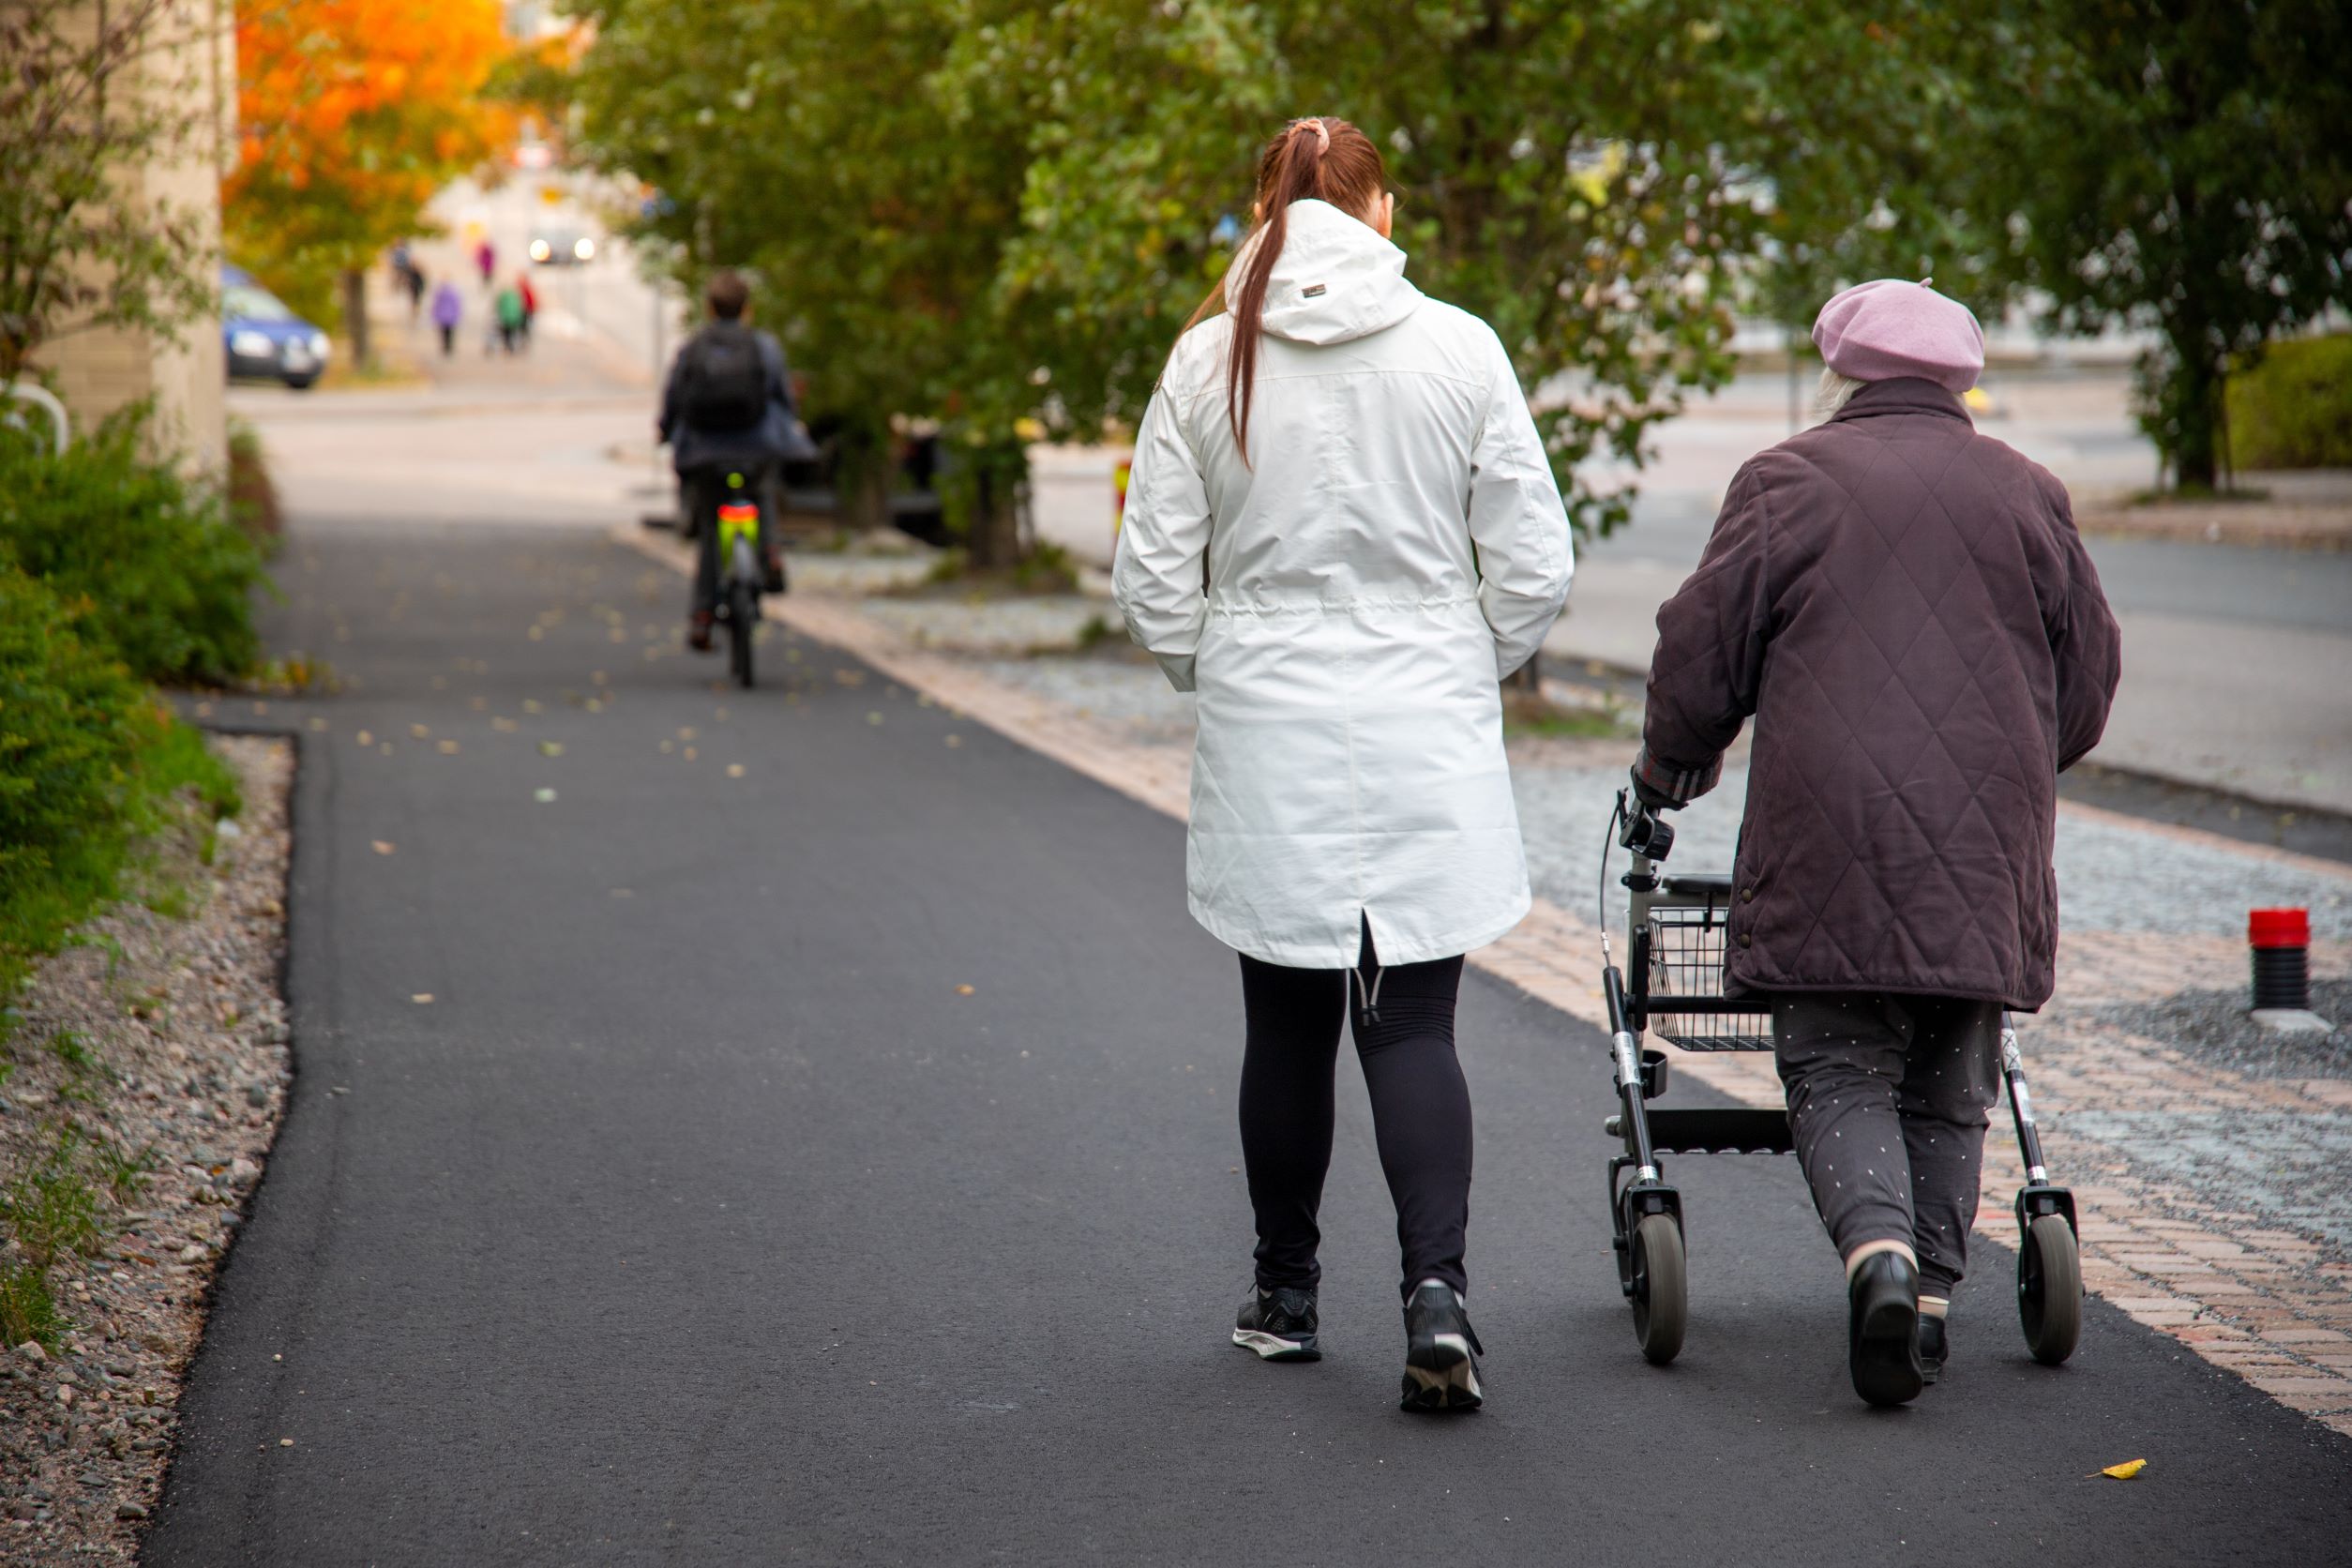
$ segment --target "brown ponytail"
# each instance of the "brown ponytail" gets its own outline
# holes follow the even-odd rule
[[[1334,116],[1297,119],[1269,143],[1261,155],[1257,184],[1258,225],[1254,246],[1236,294],[1230,275],[1196,312],[1187,328],[1210,313],[1222,299],[1233,322],[1228,369],[1228,419],[1244,464],[1248,465],[1247,432],[1259,339],[1270,277],[1285,247],[1289,206],[1300,200],[1318,199],[1360,218],[1381,201],[1386,185],[1384,165],[1377,146],[1353,125]]]

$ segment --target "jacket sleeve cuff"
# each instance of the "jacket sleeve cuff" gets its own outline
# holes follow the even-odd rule
[[[1720,778],[1722,761],[1720,754],[1699,768],[1680,769],[1652,756],[1646,745],[1640,748],[1633,764],[1633,772],[1646,787],[1681,806],[1688,804],[1714,788]]]

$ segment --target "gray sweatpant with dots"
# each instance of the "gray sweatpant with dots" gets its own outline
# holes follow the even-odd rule
[[[1914,1246],[1923,1293],[1947,1298],[1965,1272],[1968,1237],[1978,1207],[1984,1138],[1999,1082],[2000,1004],[1970,999],[1850,992],[1780,993],[1773,1002],[1775,1049],[1797,1153],[1824,1223],[1842,1258],[1869,1242],[1898,1239]]]

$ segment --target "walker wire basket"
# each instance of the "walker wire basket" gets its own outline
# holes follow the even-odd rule
[[[1772,1048],[1771,1014],[1757,1003],[1726,1000],[1724,986],[1729,878],[1671,877],[1665,879],[1666,898],[1650,902],[1645,925],[1636,930],[1636,970],[1645,977],[1636,993],[1649,1029],[1672,1045],[1690,1051],[1761,1051]]]

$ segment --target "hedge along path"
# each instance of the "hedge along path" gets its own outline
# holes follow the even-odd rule
[[[2334,1120],[2352,1132],[2352,1081],[2258,1080],[2201,1064],[2096,1021],[2095,1014],[2118,1003],[2150,1001],[2183,989],[2243,984],[2245,953],[2229,939],[2073,931],[2061,937],[2058,1000],[2018,1026],[2055,1178],[2074,1187],[2086,1288],[2145,1326],[2161,1331],[2289,1406],[2352,1436],[2352,1266],[2328,1261],[2317,1244],[2230,1207],[2226,1197],[2152,1179],[2122,1150],[2066,1132],[2066,1108],[2124,1105],[2160,1114],[2237,1109]],[[845,651],[942,706],[1180,822],[1188,814],[1190,746],[1136,742],[1064,705],[1001,683],[948,656],[916,647],[844,599],[798,592],[766,601],[762,612],[792,630]],[[1606,1033],[1596,927],[1540,897],[1512,934],[1469,956],[1469,962]],[[2006,1108],[1997,1108],[1988,1138],[1977,1237],[2013,1251],[2016,1236],[2011,1203],[2026,1174]],[[1678,1052],[1675,1069],[1746,1106],[1779,1109],[1786,1102],[1769,1054]],[[2338,877],[2342,866],[2060,802],[2059,809],[2129,826],[2157,840],[2191,843]],[[611,536],[685,576],[694,568],[691,547],[625,525]],[[1968,1330],[1989,1347],[2014,1345],[2013,1318],[1978,1307]],[[2314,973],[2352,973],[2352,942],[2314,943]],[[1980,1253],[1976,1271],[1994,1304],[2006,1298],[2007,1257]],[[1596,1170],[1604,1140],[1593,1127]]]

